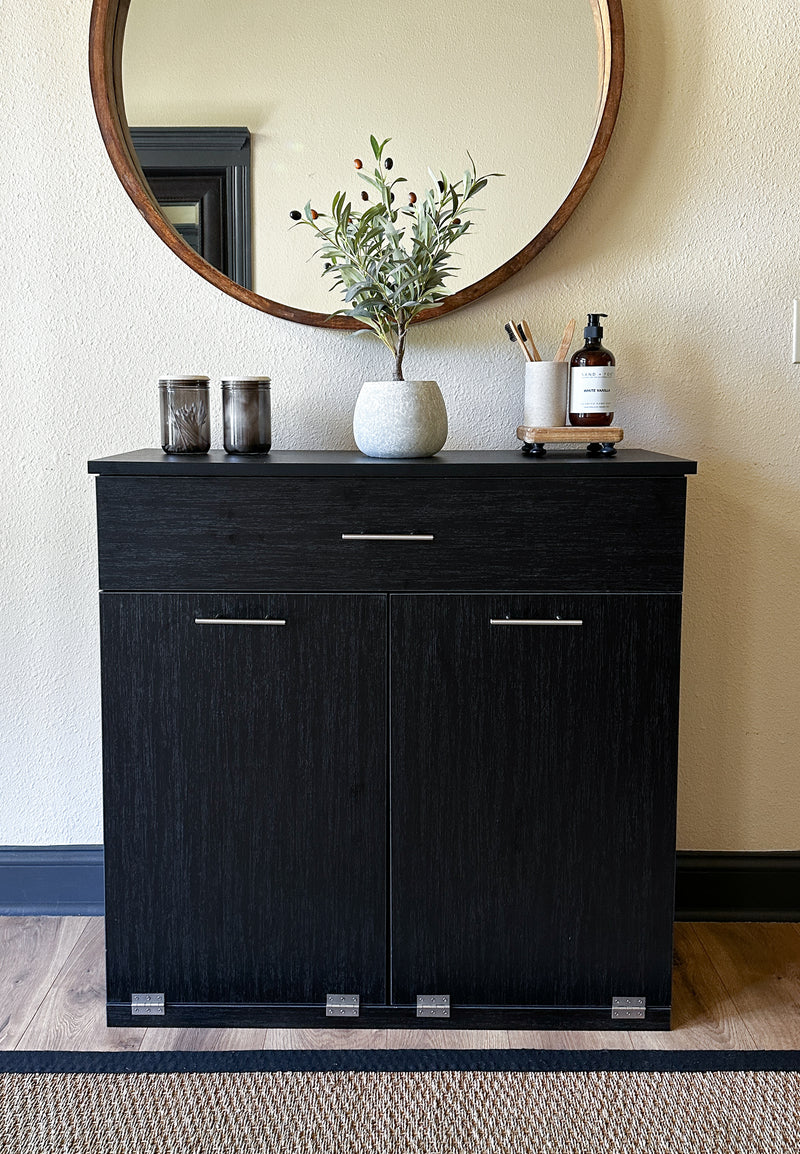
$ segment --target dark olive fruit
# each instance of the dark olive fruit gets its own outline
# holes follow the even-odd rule
[[[361,192],[361,198],[363,201],[367,201],[369,199],[369,195],[366,190],[365,190]]]
[[[354,160],[354,165],[357,170],[360,170],[363,166],[362,162],[359,158]]]
[[[393,203],[395,199],[395,194],[390,192],[390,197],[389,195],[390,203]]]
[[[297,221],[302,219],[302,215],[300,211],[296,210],[292,210],[289,215],[291,219]]]
[[[440,192],[443,193],[445,188],[444,181],[440,180],[436,183],[438,183],[438,187]]]
[[[325,262],[324,267],[325,271],[331,270],[332,266],[333,265],[329,262]]]
[[[415,193],[411,192],[409,194],[409,203],[413,205],[417,202],[417,197]]]
[[[393,160],[390,158],[386,158],[384,162],[384,166],[387,170],[391,170],[393,166]]]
[[[461,223],[461,219],[459,218],[455,218],[453,222],[454,225],[460,225]]]
[[[312,220],[316,220],[318,216],[318,213],[314,210],[312,208],[311,212],[311,216]]]

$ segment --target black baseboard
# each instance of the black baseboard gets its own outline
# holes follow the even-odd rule
[[[676,919],[687,921],[800,921],[800,851],[773,853],[726,853],[678,851],[676,867]],[[0,915],[102,915],[104,910],[103,889],[103,847],[92,846],[0,847]]]
[[[104,911],[103,845],[40,847],[0,847],[0,915],[27,916],[102,915]]]
[[[676,874],[676,919],[686,921],[800,921],[800,851],[783,852],[723,853],[682,851],[677,853]]]

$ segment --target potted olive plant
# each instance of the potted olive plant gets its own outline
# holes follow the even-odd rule
[[[384,457],[430,456],[440,450],[447,436],[447,413],[436,381],[405,381],[402,371],[409,326],[423,311],[440,303],[448,294],[444,282],[457,270],[451,263],[455,243],[471,229],[472,200],[496,173],[478,176],[474,163],[459,182],[451,183],[443,173],[421,197],[409,191],[405,205],[399,206],[395,189],[407,179],[392,175],[393,159],[384,153],[389,140],[379,143],[373,135],[370,139],[376,166],[370,175],[359,159],[354,162],[360,178],[370,187],[361,192],[362,207],[355,207],[344,191],[335,193],[329,214],[319,213],[309,204],[291,214],[296,223],[313,228],[321,243],[315,253],[324,261],[324,273],[344,294],[345,306],[332,314],[356,317],[381,340],[393,357],[392,380],[364,383],[354,412],[354,435],[359,448],[365,455]]]

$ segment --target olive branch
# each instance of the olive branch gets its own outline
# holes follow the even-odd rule
[[[454,244],[473,227],[467,216],[475,208],[470,202],[499,172],[478,176],[473,159],[462,180],[453,183],[441,172],[438,179],[429,171],[433,184],[421,199],[411,192],[406,207],[395,207],[395,188],[408,180],[401,176],[386,176],[393,168],[392,158],[383,156],[390,137],[381,143],[373,135],[369,138],[377,166],[369,176],[360,160],[354,161],[360,178],[373,188],[374,203],[363,209],[355,208],[345,192],[339,191],[333,197],[330,214],[317,213],[308,202],[301,213],[295,209],[290,215],[298,225],[311,227],[322,241],[314,253],[324,260],[323,275],[332,279],[331,291],[338,287],[344,294],[345,306],[331,314],[354,316],[375,333],[395,358],[393,380],[404,380],[402,368],[409,325],[424,310],[439,304],[449,295],[444,282],[458,270],[451,262]],[[370,192],[363,191],[362,200],[370,200]]]

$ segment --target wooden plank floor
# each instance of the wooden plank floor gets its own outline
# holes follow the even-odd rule
[[[0,1049],[141,1050],[304,1049],[315,1048],[499,1048],[516,1047],[574,1049],[800,1049],[800,925],[783,923],[676,923],[673,990],[673,1029],[669,1032],[501,1031],[290,1029],[194,1029],[110,1028],[105,1027],[103,925],[101,918],[0,918]]]

